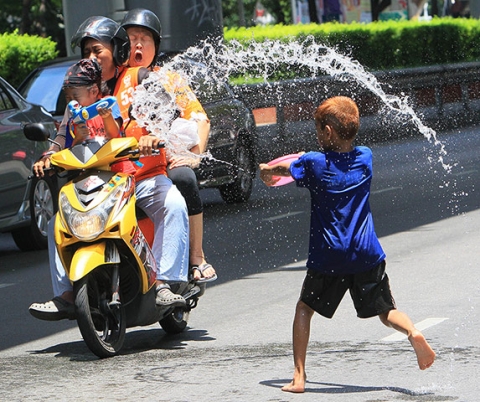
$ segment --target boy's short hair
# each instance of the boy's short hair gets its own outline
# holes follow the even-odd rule
[[[329,98],[321,103],[316,110],[314,114],[315,121],[323,130],[327,124],[328,125],[332,126],[340,137],[345,140],[352,140],[358,132],[359,128],[359,111],[357,105],[351,98],[343,96],[337,96],[335,97]]]

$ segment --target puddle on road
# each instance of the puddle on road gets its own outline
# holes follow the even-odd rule
[[[290,381],[293,368],[291,344],[269,344],[257,346],[232,346],[227,348],[197,347],[194,343],[213,340],[209,337],[193,337],[187,332],[177,337],[160,336],[140,347],[134,332],[127,335],[129,346],[136,345],[125,350],[125,354],[109,359],[98,360],[79,342],[73,343],[71,355],[67,344],[58,345],[44,352],[0,359],[0,388],[5,391],[7,400],[32,400],[32,395],[51,395],[54,388],[56,398],[67,398],[81,391],[81,398],[98,398],[102,395],[111,399],[128,398],[134,394],[137,400],[151,396],[152,386],[169,401],[182,401],[193,392],[208,401],[239,401],[252,400],[289,401],[290,397],[280,391],[281,386]],[[432,369],[420,372],[417,367],[414,354],[408,344],[358,343],[339,342],[335,343],[311,342],[307,360],[308,381],[306,393],[302,401],[318,400],[319,395],[328,395],[328,400],[371,401],[436,401],[473,400],[464,394],[473,391],[478,380],[472,377],[478,370],[480,348],[472,347],[460,349],[436,348],[438,358]]]

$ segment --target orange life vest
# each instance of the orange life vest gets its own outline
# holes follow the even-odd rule
[[[120,74],[117,80],[114,91],[114,96],[116,96],[123,122],[126,137],[134,137],[138,139],[144,135],[149,135],[148,131],[144,128],[139,126],[135,120],[130,119],[129,112],[129,108],[133,99],[133,92],[138,84],[138,71],[141,67],[125,68]],[[166,167],[167,165],[165,149],[160,149],[160,155],[145,157],[140,158],[140,162],[143,166],[135,173],[135,179],[138,181],[161,174],[166,175]]]

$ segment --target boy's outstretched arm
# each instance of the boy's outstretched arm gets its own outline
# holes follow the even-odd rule
[[[273,165],[263,164],[259,164],[260,172],[260,178],[267,186],[271,186],[280,180],[280,177],[287,177],[291,176],[290,171],[290,166],[291,162],[284,162]]]

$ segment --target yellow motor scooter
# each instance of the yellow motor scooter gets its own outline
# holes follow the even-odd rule
[[[75,312],[78,325],[85,342],[92,352],[100,357],[109,357],[118,353],[123,345],[127,327],[150,325],[158,321],[166,333],[180,333],[186,328],[189,312],[197,305],[198,299],[203,293],[205,284],[198,284],[192,280],[177,291],[187,300],[186,307],[159,308],[155,303],[156,263],[150,247],[153,240],[153,223],[145,216],[140,219],[135,204],[135,181],[132,174],[131,164],[139,158],[138,143],[134,137],[112,139],[105,142],[90,140],[53,154],[51,158],[52,168],[58,172],[66,171],[73,177],[59,190],[59,208],[55,222],[55,242],[60,258],[73,285],[75,301]],[[41,125],[35,123],[24,126],[25,137],[37,141],[50,140]]]

